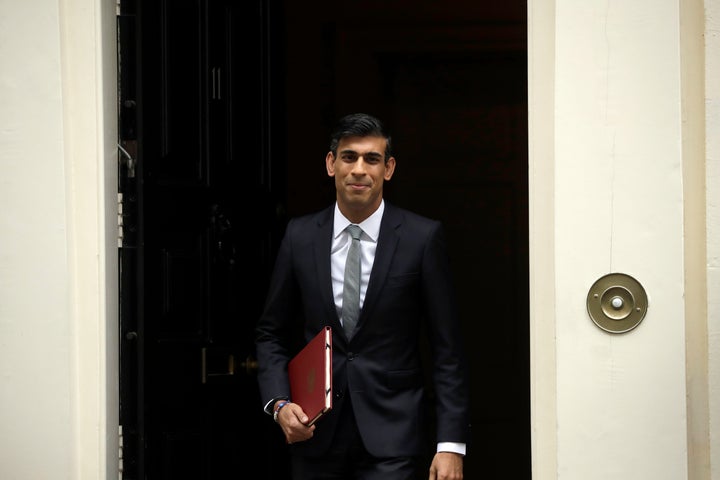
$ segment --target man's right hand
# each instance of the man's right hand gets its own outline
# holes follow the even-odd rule
[[[294,403],[287,403],[278,413],[277,418],[277,422],[282,429],[288,444],[304,441],[312,438],[316,425],[307,426],[309,419],[300,406]]]

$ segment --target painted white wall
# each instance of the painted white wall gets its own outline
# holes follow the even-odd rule
[[[708,345],[709,409],[710,471],[712,480],[720,480],[720,0],[705,1],[705,64],[706,72],[704,81],[705,93],[705,112],[706,188],[707,194],[706,198],[707,278]]]
[[[4,477],[23,479],[52,477],[52,472],[64,472],[68,479],[74,467],[76,414],[73,403],[74,364],[71,338],[72,326],[70,289],[71,275],[68,257],[68,227],[67,223],[61,71],[57,1],[45,0],[19,4],[7,1],[0,3],[0,166],[0,239],[0,412],[0,468]]]
[[[708,113],[702,112],[704,68],[708,79],[717,75],[717,65],[703,65],[702,41],[697,48],[693,40],[702,37],[704,7],[717,8],[718,2],[663,0],[614,1],[530,0],[529,5],[531,320],[533,471],[534,479],[649,479],[720,478],[707,438],[718,436],[717,421],[711,413],[718,404],[717,341],[718,300],[706,291],[718,286],[717,269],[718,246],[709,239],[720,223],[712,199],[717,196],[717,167],[712,165],[712,127],[718,125],[715,91],[707,90]],[[594,325],[586,310],[586,294],[596,279],[610,272],[628,273],[641,282],[650,298],[646,317],[636,329],[624,334],[609,334]],[[698,246],[704,254],[707,240],[708,275],[695,270]],[[716,38],[703,57],[718,56]],[[685,303],[691,297],[708,303],[708,308]],[[707,170],[707,198],[704,190],[703,171]],[[688,88],[699,75],[699,88]],[[695,30],[687,28],[689,21],[700,24]]]
[[[683,186],[684,224],[683,240],[684,246],[684,292],[685,314],[687,439],[688,450],[687,477],[691,479],[710,479],[709,408],[708,346],[707,277],[707,236],[705,179],[706,175],[705,140],[705,62],[704,39],[705,19],[702,0],[682,0],[679,4],[680,43],[679,41],[681,95]]]
[[[683,211],[677,2],[651,0],[624,2],[557,0],[556,5],[555,202],[555,227],[557,344],[558,479],[683,479],[686,470],[684,305],[683,300]],[[596,279],[609,272],[629,273],[643,285],[649,297],[649,312],[642,324],[627,335],[611,335],[599,329],[587,317],[585,301],[589,289]]]
[[[0,1],[0,206],[0,324],[0,477],[18,479],[97,479],[118,477],[117,310],[116,187],[115,6],[112,2],[92,0],[31,0],[20,2]]]

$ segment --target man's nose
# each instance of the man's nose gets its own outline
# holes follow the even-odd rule
[[[352,172],[355,173],[365,173],[366,165],[366,163],[363,156],[359,156],[355,162],[353,164]]]

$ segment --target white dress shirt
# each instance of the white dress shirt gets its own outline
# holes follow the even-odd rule
[[[336,202],[334,216],[333,237],[331,247],[331,272],[334,300],[338,316],[341,317],[345,263],[351,241],[351,237],[346,229],[348,225],[352,224],[340,211]],[[362,309],[373,264],[382,217],[384,210],[384,200],[379,207],[370,217],[358,224],[362,230],[360,240],[361,250],[360,310]]]

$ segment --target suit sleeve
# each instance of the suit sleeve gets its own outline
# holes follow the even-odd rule
[[[431,345],[433,353],[433,384],[436,400],[437,442],[450,442],[467,443],[469,436],[469,393],[467,367],[463,339],[443,227],[438,223],[430,234],[423,258],[423,281],[422,286]]]
[[[287,365],[294,347],[291,342],[294,337],[292,330],[295,316],[299,310],[297,300],[299,293],[292,267],[293,261],[292,235],[294,223],[290,220],[280,246],[273,270],[263,311],[257,323],[255,331],[255,341],[258,366],[257,375],[261,401],[263,407],[273,398],[288,398],[290,395],[287,371]]]

